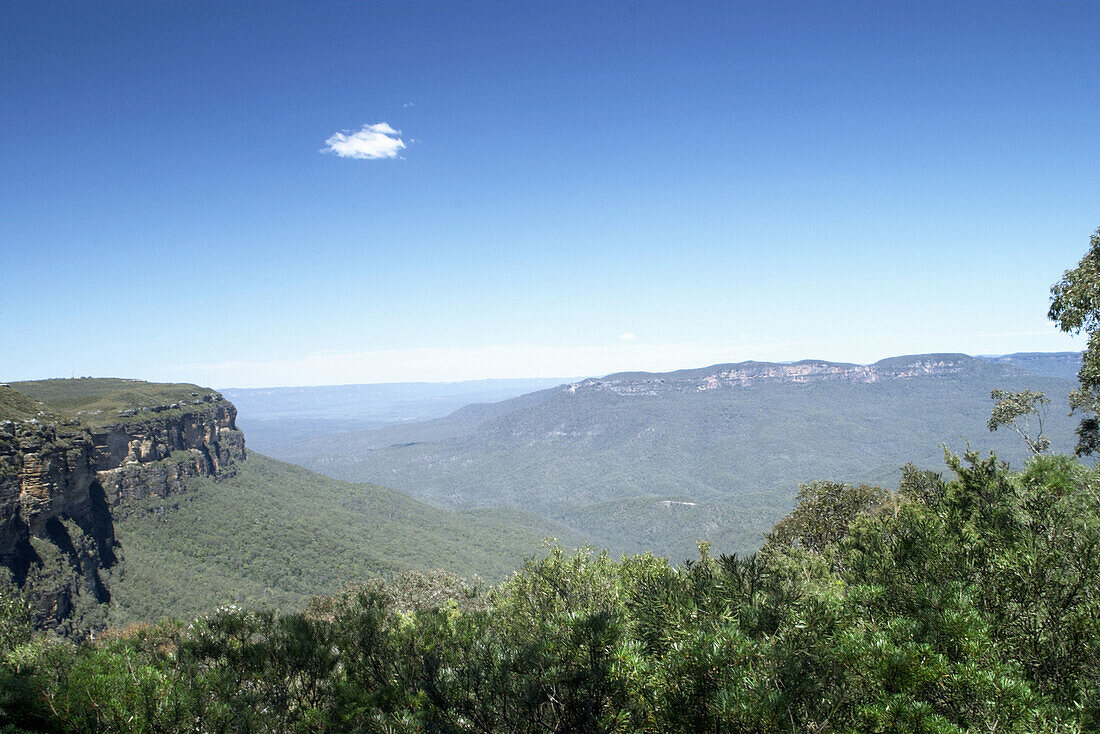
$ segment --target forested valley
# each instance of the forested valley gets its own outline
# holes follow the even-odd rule
[[[649,553],[615,556],[588,546],[572,550],[553,541],[508,578],[491,586],[446,572],[392,569],[386,578],[354,579],[333,594],[315,595],[294,612],[228,604],[188,619],[118,625],[68,637],[36,628],[34,599],[10,583],[0,598],[0,732],[761,732],[1088,732],[1100,730],[1100,471],[1089,458],[1100,445],[1100,240],[1097,231],[1083,260],[1053,287],[1049,316],[1062,330],[1087,332],[1089,342],[1069,405],[1079,418],[1075,455],[1050,454],[1042,422],[1051,399],[1037,391],[994,391],[989,430],[1016,432],[1031,456],[1013,467],[989,451],[943,449],[944,469],[905,465],[896,488],[822,480],[800,484],[794,508],[772,528],[758,552],[733,556],[700,541],[696,559],[680,564]],[[166,416],[218,415],[222,443],[236,441],[231,415],[215,395],[194,397],[193,408],[174,403]]]
[[[0,0],[0,734],[1100,734],[1100,0],[916,1],[690,0]]]
[[[1066,456],[1036,456],[1020,471],[1011,471],[993,456],[947,455],[948,476],[908,466],[898,490],[820,482],[802,486],[797,507],[774,528],[761,552],[745,557],[713,555],[703,543],[697,560],[678,566],[647,554],[614,559],[586,548],[573,553],[556,546],[495,588],[474,587],[449,574],[405,572],[385,581],[349,585],[333,596],[314,598],[299,612],[286,615],[224,606],[188,622],[167,621],[112,630],[81,644],[34,634],[19,596],[6,595],[0,631],[0,703],[5,731],[229,731],[516,732],[1095,731],[1100,725],[1100,473]]]

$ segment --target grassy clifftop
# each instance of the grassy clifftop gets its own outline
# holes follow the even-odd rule
[[[40,411],[46,410],[44,406],[32,399],[27,395],[8,386],[0,386],[0,420],[26,420],[36,417]]]
[[[146,407],[189,404],[217,394],[214,390],[187,383],[152,383],[139,380],[115,378],[76,378],[72,379],[54,379],[14,382],[10,383],[10,392],[23,394],[37,410],[45,410],[58,416],[77,420],[91,426],[117,422],[121,411],[137,411]],[[15,418],[33,417],[33,415],[6,415],[9,408],[4,402],[0,402],[0,416]],[[26,413],[26,400],[18,404],[13,403],[10,408],[13,412],[22,406]]]

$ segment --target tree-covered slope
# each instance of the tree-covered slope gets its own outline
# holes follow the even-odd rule
[[[1021,352],[1005,355],[985,358],[991,361],[1002,364],[1009,364],[1039,375],[1062,378],[1076,381],[1078,373],[1081,367],[1082,357],[1081,352],[1057,352],[1053,353],[1031,352]]]
[[[694,562],[680,565],[646,554],[618,559],[586,549],[571,555],[556,547],[494,588],[471,587],[446,574],[401,574],[391,583],[353,584],[289,614],[227,608],[213,610],[190,622],[130,627],[80,644],[52,643],[30,633],[18,599],[0,599],[0,725],[6,731],[305,731],[650,734],[721,732],[768,734],[877,732],[955,734],[1043,732],[1081,734],[1100,729],[1100,506],[1096,498],[1097,471],[1064,456],[1036,456],[1017,474],[989,455],[949,456],[950,475],[908,467],[897,491],[821,481],[801,486],[796,509],[775,527],[761,553],[746,558],[715,554],[702,544]]]
[[[660,374],[624,373],[556,388],[488,406],[471,406],[441,420],[324,437],[308,441],[282,457],[332,476],[393,486],[434,504],[451,507],[519,506],[570,525],[588,540],[620,551],[652,551],[685,558],[699,538],[710,537],[729,551],[753,550],[771,524],[790,508],[797,483],[823,477],[844,481],[896,482],[905,462],[936,463],[942,456],[941,444],[963,449],[968,441],[990,446],[1013,463],[1025,458],[1026,446],[1007,431],[989,434],[990,391],[995,388],[1044,390],[1053,400],[1046,427],[1056,450],[1069,450],[1074,443],[1065,398],[1073,382],[1026,370],[1012,361],[995,361],[958,355],[926,355],[891,359],[869,366],[808,362],[786,365],[747,363]]]
[[[574,541],[562,527],[518,510],[471,510],[459,512],[436,509],[387,488],[337,481],[251,452],[233,478],[190,480],[187,491],[164,498],[152,497],[117,509],[115,530],[123,561],[108,573],[113,623],[173,616],[185,618],[227,602],[285,609],[300,607],[311,594],[330,593],[344,583],[403,570],[442,568],[466,576],[477,574],[492,581],[503,577],[540,549],[544,538],[552,536]]]
[[[0,385],[0,420],[24,420],[35,418],[39,412],[45,410],[45,406],[34,400],[27,395],[6,385]]]

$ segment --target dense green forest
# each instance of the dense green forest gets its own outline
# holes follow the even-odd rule
[[[960,450],[969,441],[1017,464],[1027,457],[1027,447],[1012,434],[988,431],[991,389],[1041,390],[1052,398],[1046,428],[1055,451],[1071,451],[1075,421],[1068,417],[1067,395],[1076,384],[1065,373],[1081,366],[1078,354],[1022,355],[994,360],[958,355],[919,355],[882,361],[883,372],[910,370],[915,374],[874,380],[764,381],[698,390],[699,382],[736,364],[670,373],[610,375],[575,387],[564,386],[489,405],[472,405],[440,420],[320,437],[298,443],[275,456],[336,478],[386,485],[438,507],[518,507],[565,525],[595,545],[620,553],[654,552],[680,561],[694,555],[696,541],[706,538],[723,551],[744,554],[759,549],[762,537],[792,506],[797,485],[820,478],[896,486],[903,464],[937,465],[941,442]],[[922,367],[946,362],[940,372],[922,373]],[[755,368],[782,370],[788,366],[754,364]]]
[[[81,645],[32,633],[20,598],[7,595],[0,620],[0,725],[14,731],[716,732],[878,731],[883,732],[1086,732],[1100,728],[1100,473],[1064,456],[1037,456],[1016,473],[992,456],[948,456],[949,477],[907,466],[898,491],[825,482],[802,485],[797,507],[774,528],[761,552],[747,557],[711,556],[705,543],[696,561],[680,566],[647,554],[614,560],[604,553],[553,549],[495,588],[472,587],[448,574],[400,574],[392,581],[351,585],[334,596],[313,598],[299,613],[278,614],[224,606],[192,621],[130,626]]]
[[[391,575],[407,569],[442,568],[471,579],[475,574],[492,583],[505,577],[549,535],[573,544],[577,540],[564,528],[518,510],[500,509],[457,511],[440,510],[383,487],[337,481],[251,452],[233,476],[222,479],[191,478],[186,492],[164,497],[151,496],[115,509],[115,531],[123,561],[104,576],[111,591],[110,620],[115,626],[135,621],[154,621],[165,616],[187,618],[229,601],[251,608],[261,604],[284,611],[300,608],[313,594],[330,593],[349,580]]]
[[[184,622],[133,623],[78,642],[33,629],[32,602],[12,586],[0,594],[0,732],[650,732],[1058,732],[1078,734],[1100,730],[1100,469],[1078,459],[1100,449],[1100,231],[1084,260],[1055,287],[1050,316],[1062,328],[1091,336],[1070,404],[1078,417],[1076,456],[1048,455],[1042,420],[1048,401],[1042,393],[995,391],[989,430],[1017,432],[1032,455],[1013,469],[993,453],[944,451],[946,473],[905,465],[897,489],[825,480],[800,484],[794,509],[775,524],[759,552],[744,556],[716,554],[702,541],[695,560],[680,565],[649,553],[615,558],[587,547],[571,552],[556,544],[493,587],[446,573],[405,571],[353,583],[287,613],[224,605]],[[318,546],[309,574],[328,558],[338,568],[345,554]],[[264,543],[279,544],[274,516],[262,519]],[[276,557],[269,573],[299,560]],[[157,517],[137,506],[138,522]],[[179,570],[149,566],[149,575]],[[196,531],[185,522],[180,539]]]

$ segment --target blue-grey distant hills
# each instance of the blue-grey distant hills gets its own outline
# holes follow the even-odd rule
[[[1041,353],[1032,352],[1023,352],[1006,355],[983,357],[995,363],[1012,365],[1039,375],[1064,378],[1075,382],[1081,365],[1081,354],[1076,352]]]
[[[247,431],[250,446],[263,453],[278,455],[307,439],[322,435],[439,418],[469,404],[496,402],[560,384],[567,380],[560,378],[539,378],[535,379],[492,379],[437,383],[409,382],[302,387],[230,388],[220,391],[239,408],[242,427]]]
[[[936,354],[896,357],[865,365],[808,360],[789,364],[746,362],[664,373],[628,372],[572,382],[495,403],[469,405],[438,419],[314,437],[289,446],[275,455],[337,478],[383,484],[442,507],[514,507],[538,513],[616,551],[647,551],[689,557],[696,541],[708,536],[719,551],[746,551],[756,548],[763,534],[790,506],[799,482],[822,479],[893,484],[909,460],[935,470],[942,466],[942,444],[959,453],[969,445],[1018,464],[1027,457],[1024,442],[1006,429],[988,432],[992,388],[1042,390],[1053,400],[1045,421],[1055,451],[1072,451],[1074,423],[1065,400],[1081,357],[1075,353],[1024,353],[994,357]]]

